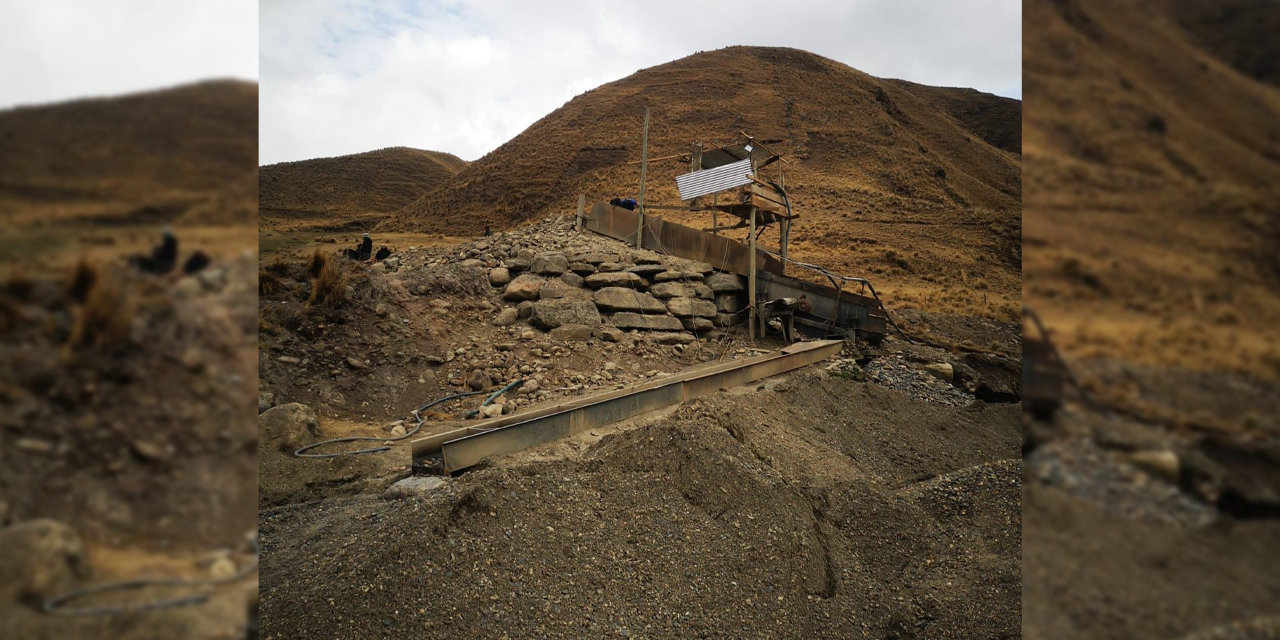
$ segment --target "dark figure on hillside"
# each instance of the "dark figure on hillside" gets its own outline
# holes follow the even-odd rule
[[[360,255],[359,260],[368,260],[373,252],[373,243],[371,238],[368,233],[364,233],[362,242],[359,246],[358,250]]]
[[[634,199],[626,198],[627,199],[619,198],[615,198],[610,201],[610,205],[623,208],[634,211],[636,208],[638,203]]]
[[[195,274],[203,270],[210,264],[211,260],[204,252],[197,250],[187,260],[183,266],[183,273],[189,275]]]
[[[134,255],[129,258],[129,263],[145,272],[161,275],[171,272],[177,264],[177,241],[170,227],[164,227],[161,244],[153,248],[151,255]]]
[[[377,251],[375,258],[376,261],[381,261],[385,259],[391,255],[391,251],[385,246],[383,246]]]
[[[483,235],[487,237],[492,235],[492,232],[489,225],[485,225]]]

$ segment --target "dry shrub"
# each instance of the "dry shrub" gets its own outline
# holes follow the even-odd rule
[[[307,269],[308,277],[314,279],[318,278],[325,267],[329,262],[327,254],[321,252],[317,249],[313,254],[308,264]]]
[[[282,291],[285,287],[283,280],[273,272],[265,270],[260,270],[259,275],[259,295],[262,297],[267,297]]]
[[[97,267],[82,257],[72,270],[68,286],[67,294],[74,302],[82,304],[86,302],[89,293],[99,277]]]
[[[288,263],[284,261],[281,257],[277,256],[274,261],[265,267],[266,271],[280,277],[287,277],[290,269]]]
[[[106,349],[116,349],[127,345],[132,323],[137,310],[137,300],[127,294],[118,282],[102,277],[96,277],[86,294],[84,303],[74,311],[75,319],[67,345],[73,349],[97,348]]]
[[[327,255],[318,251],[313,255],[307,271],[315,274],[312,279],[312,290],[307,304],[329,307],[334,307],[343,301],[344,292],[348,276],[338,265],[337,261],[331,260]]]

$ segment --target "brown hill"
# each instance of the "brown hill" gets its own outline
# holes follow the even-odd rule
[[[789,155],[785,182],[801,219],[793,233],[792,255],[858,275],[894,272],[901,292],[909,282],[953,299],[950,309],[962,309],[993,292],[1015,305],[1020,293],[1020,240],[1021,160],[1019,153],[1020,102],[961,89],[924,87],[907,82],[878,79],[826,58],[791,48],[734,47],[695,55],[641,71],[578,96],[385,222],[384,230],[477,233],[485,223],[504,228],[546,214],[572,214],[579,192],[594,200],[638,194],[644,108],[651,108],[650,158],[687,152],[692,142],[733,143],[744,130]],[[687,160],[655,160],[649,167],[646,198],[650,204],[679,204],[674,177],[687,171]],[[711,216],[667,215],[705,228]],[[982,294],[964,286],[951,292],[945,283],[970,281]]]
[[[1024,294],[1057,328],[1072,355],[1103,353],[1144,361],[1204,368],[1224,367],[1269,376],[1280,374],[1280,348],[1271,330],[1280,319],[1280,301],[1274,292],[1280,280],[1280,191],[1280,89],[1248,77],[1202,42],[1215,26],[1200,23],[1193,34],[1184,24],[1188,2],[1160,1],[1038,0],[1025,4],[1024,83],[1029,108],[1024,119],[1026,166]]]
[[[273,227],[314,224],[330,228],[343,226],[349,217],[352,224],[371,226],[370,217],[377,218],[394,212],[422,197],[427,192],[442,185],[467,166],[466,162],[450,154],[402,147],[392,147],[358,154],[268,165],[260,169],[261,208],[264,226]]]
[[[21,211],[37,205],[89,203],[151,203],[168,199],[189,202],[198,201],[244,175],[247,168],[257,165],[257,83],[234,81],[210,81],[175,88],[120,97],[82,100],[50,105],[15,108],[0,113],[0,211]]]
[[[1164,0],[1166,9],[1176,22],[1207,50],[1245,75],[1274,86],[1280,86],[1280,43],[1275,36],[1280,30],[1280,0]]]

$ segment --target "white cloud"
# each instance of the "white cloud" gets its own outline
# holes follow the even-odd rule
[[[84,97],[123,94],[213,78],[258,79],[258,17],[256,0],[10,0],[0,3],[0,108],[23,104],[38,104]]]
[[[584,0],[511,1],[501,0],[263,0],[261,7],[261,162],[267,163],[352,153],[398,145],[446,151],[472,161],[497,147],[579,93],[638,71],[695,53],[737,44],[796,47],[829,57],[876,76],[901,78],[932,85],[963,86],[1014,97],[1021,96],[1021,3],[1015,0],[879,0],[766,2],[762,0],[613,2]]]

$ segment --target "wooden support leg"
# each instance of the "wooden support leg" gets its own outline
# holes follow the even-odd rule
[[[754,340],[756,336],[756,323],[759,316],[756,310],[757,291],[756,286],[756,254],[757,248],[756,233],[756,219],[757,209],[753,206],[750,211],[749,238],[750,238],[749,251],[748,293],[750,309],[749,314],[749,339]],[[763,337],[763,331],[760,336]]]

